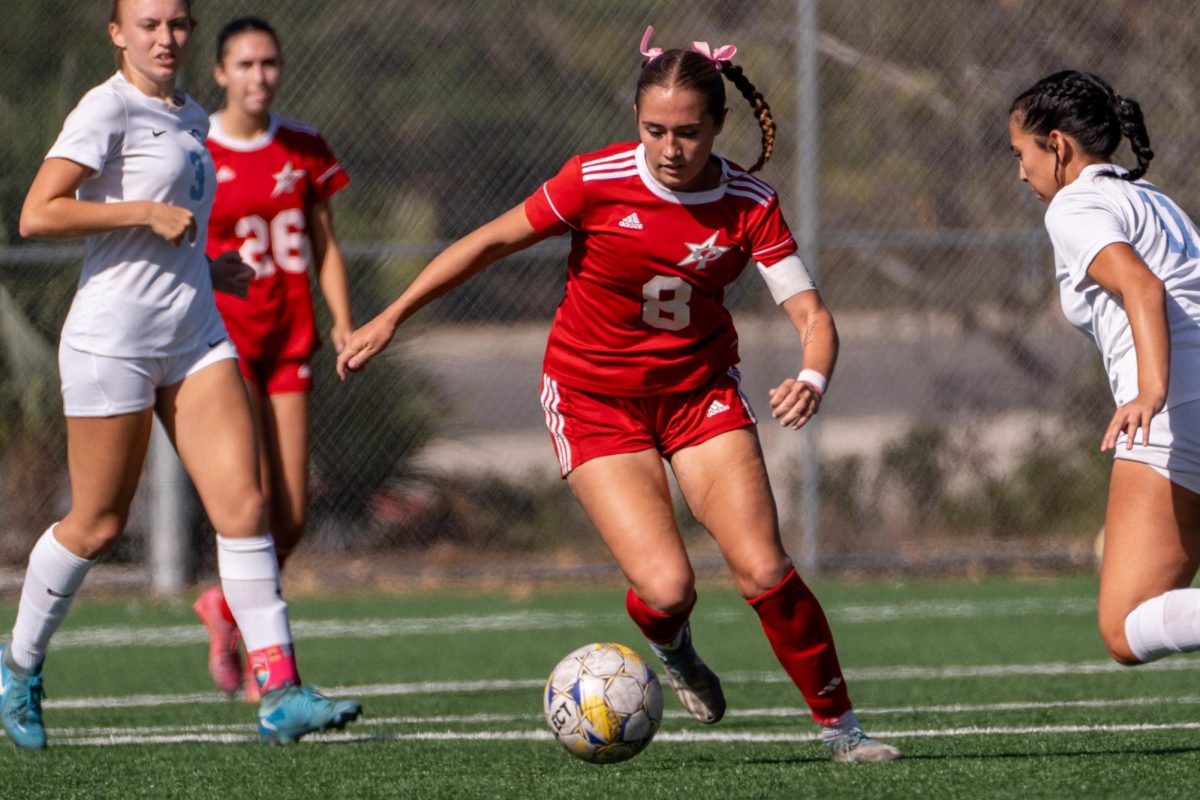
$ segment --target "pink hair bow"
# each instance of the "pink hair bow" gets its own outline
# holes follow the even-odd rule
[[[719,70],[722,62],[730,62],[736,53],[737,49],[735,45],[728,44],[720,47],[713,51],[707,42],[700,42],[694,41],[691,49],[709,59]]]
[[[692,50],[702,55],[709,60],[720,70],[721,63],[731,61],[737,50],[736,45],[724,45],[713,51],[707,42],[692,42]],[[654,31],[653,26],[648,26],[640,43],[640,52],[648,61],[652,61],[662,55],[663,49],[658,47],[650,48],[649,43]]]

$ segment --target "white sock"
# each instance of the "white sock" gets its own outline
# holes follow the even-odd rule
[[[71,553],[54,536],[55,524],[42,534],[31,551],[9,650],[12,663],[23,670],[34,670],[43,662],[50,639],[65,617],[77,590],[94,562]]]
[[[1200,589],[1180,589],[1170,591],[1145,601],[1130,612],[1125,621],[1125,633],[1130,649],[1140,662],[1145,663],[1176,653],[1200,650]]]
[[[842,715],[833,725],[821,725],[821,736],[823,742],[828,742],[836,738],[843,733],[849,730],[857,728],[861,730],[861,726],[855,713],[851,710]]]
[[[287,606],[281,595],[278,563],[271,535],[265,535],[245,538],[230,538],[217,534],[218,569],[225,598],[241,632],[248,653],[268,647],[292,643]]]

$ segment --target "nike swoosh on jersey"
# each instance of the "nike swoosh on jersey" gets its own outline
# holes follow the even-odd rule
[[[152,134],[154,137],[158,137],[166,133],[166,130],[158,131],[152,130]]]
[[[226,340],[227,337],[223,337],[208,343],[208,347],[211,348],[215,347],[222,342]]]

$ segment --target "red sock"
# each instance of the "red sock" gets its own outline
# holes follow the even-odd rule
[[[686,608],[674,614],[667,614],[651,608],[630,587],[626,596],[626,606],[629,615],[651,642],[662,644],[668,644],[673,642],[686,623],[696,602],[696,594]]]
[[[293,648],[292,644],[284,644],[267,647],[248,653],[249,663],[261,692],[265,694],[273,690],[300,684]]]
[[[821,724],[831,724],[851,709],[851,705],[830,629],[820,604],[793,568],[779,584],[761,595],[748,601],[758,614],[763,628],[778,659],[806,700],[816,721]]]

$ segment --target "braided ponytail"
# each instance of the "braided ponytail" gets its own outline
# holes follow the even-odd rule
[[[1129,141],[1131,149],[1137,161],[1137,166],[1121,177],[1132,182],[1142,177],[1146,172],[1154,153],[1150,146],[1149,138],[1139,104],[1132,99],[1115,96],[1115,110],[1119,123],[1121,132]]]
[[[761,150],[759,158],[746,172],[752,173],[761,169],[771,157],[773,153],[776,125],[769,105],[762,94],[744,74],[742,67],[731,62],[722,62],[722,72],[733,84],[752,107],[761,130]]]
[[[1016,98],[1010,108],[1010,115],[1016,118],[1022,129],[1036,137],[1047,137],[1051,131],[1058,130],[1074,138],[1085,153],[1110,160],[1123,138],[1128,139],[1138,165],[1126,173],[1108,172],[1110,176],[1132,181],[1139,179],[1145,174],[1154,155],[1139,104],[1132,100],[1118,96],[1107,82],[1095,75],[1073,70],[1055,73],[1039,81]]]

